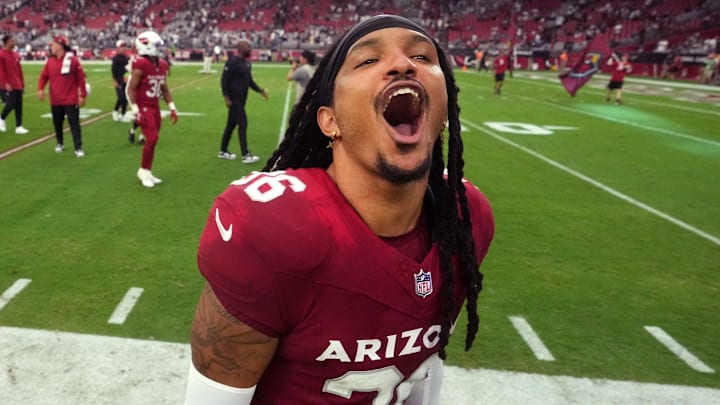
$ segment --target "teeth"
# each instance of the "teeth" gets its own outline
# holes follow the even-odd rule
[[[390,103],[393,97],[400,95],[404,95],[408,94],[412,95],[414,99],[414,103],[418,104],[420,101],[420,97],[418,93],[414,89],[410,88],[399,88],[392,92],[387,99],[383,111],[385,111]]]

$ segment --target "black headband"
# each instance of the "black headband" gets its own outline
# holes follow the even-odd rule
[[[431,38],[428,32],[419,25],[407,18],[394,15],[382,14],[370,18],[358,24],[349,30],[340,40],[333,53],[327,56],[329,60],[320,80],[317,94],[320,105],[329,105],[332,99],[335,79],[346,57],[349,50],[359,39],[372,32],[383,29],[390,28],[406,28],[420,33]]]

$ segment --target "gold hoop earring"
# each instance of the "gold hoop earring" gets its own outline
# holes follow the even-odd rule
[[[336,131],[333,131],[331,138],[326,147],[326,148],[331,149],[334,147],[335,140],[339,137]]]

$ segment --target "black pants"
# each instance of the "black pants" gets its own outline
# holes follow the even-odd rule
[[[227,123],[223,133],[221,144],[220,151],[227,152],[228,145],[232,136],[233,129],[237,126],[242,156],[250,154],[247,143],[247,118],[244,103],[238,100],[233,100],[232,104],[228,109]]]
[[[4,121],[13,109],[15,110],[16,127],[22,126],[23,104],[23,96],[24,90],[13,90],[8,92],[4,91],[5,95],[5,106],[0,116]]]
[[[79,119],[79,105],[55,105],[51,106],[52,117],[56,138],[58,144],[64,144],[63,139],[63,124],[65,116],[67,116],[68,121],[73,138],[74,148],[76,150],[82,149],[81,129]]]
[[[123,116],[126,112],[128,104],[125,91],[125,83],[116,88],[117,99],[116,103],[114,107],[114,111],[120,111]]]

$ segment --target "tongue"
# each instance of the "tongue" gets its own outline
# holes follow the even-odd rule
[[[398,124],[400,125],[393,126],[393,127],[398,134],[405,136],[411,136],[413,133],[413,125],[409,124]]]

